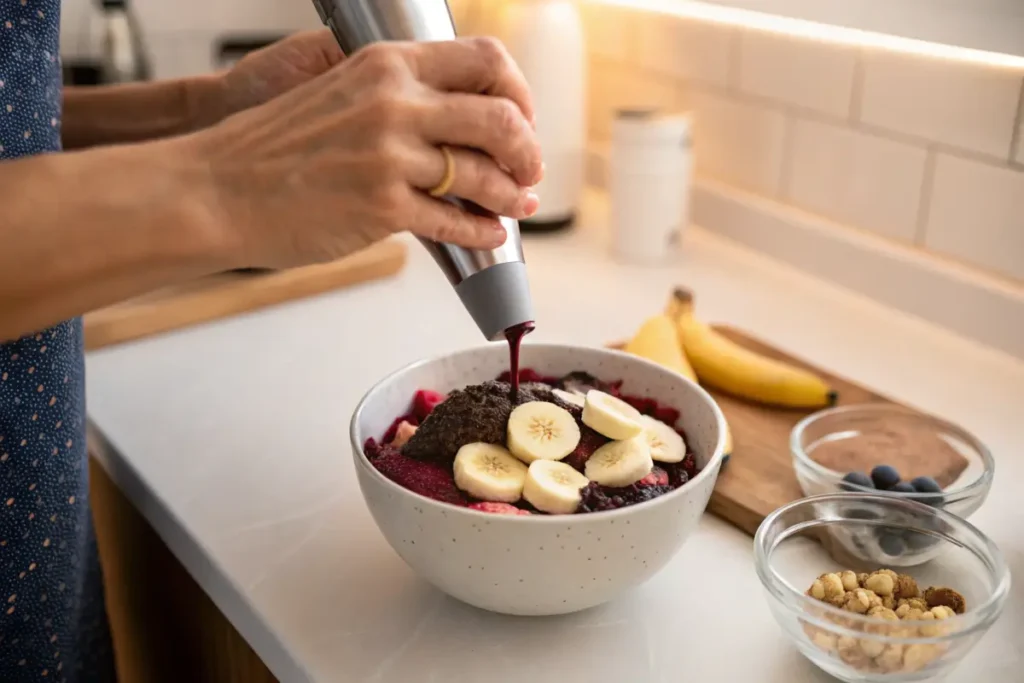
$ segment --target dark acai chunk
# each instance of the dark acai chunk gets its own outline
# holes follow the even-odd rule
[[[513,407],[510,386],[507,382],[490,381],[452,391],[445,400],[433,409],[402,449],[403,455],[415,459],[442,463],[450,465],[461,447],[469,443],[478,442],[505,444],[507,423]],[[521,384],[517,397],[516,405],[531,401],[555,402],[555,398],[546,384]]]

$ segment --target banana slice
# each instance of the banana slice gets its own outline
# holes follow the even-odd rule
[[[618,440],[626,440],[642,434],[644,429],[641,419],[642,415],[633,407],[624,401],[599,390],[589,390],[586,395],[582,416],[583,423],[609,439]]]
[[[571,514],[575,512],[581,500],[581,489],[589,483],[588,479],[566,463],[549,460],[536,460],[529,466],[523,491],[523,497],[538,510],[552,514]]]
[[[464,445],[458,451],[453,465],[454,479],[457,487],[474,497],[485,501],[513,503],[521,498],[528,468],[504,448],[498,445],[478,442]]]
[[[569,404],[577,406],[581,408],[585,406],[585,396],[577,392],[566,391],[558,388],[552,389],[552,393],[557,397]]]
[[[671,427],[663,422],[648,416],[642,416],[642,423],[644,427],[644,435],[649,446],[652,460],[660,462],[675,463],[683,460],[686,453],[686,445],[682,436]]]
[[[588,479],[604,486],[615,487],[622,487],[631,485],[649,474],[653,468],[651,450],[645,434],[641,434],[628,440],[614,441],[598,448],[586,462],[584,472]]]
[[[579,427],[572,415],[566,410],[552,403],[541,401],[531,401],[516,407],[511,413],[507,426],[507,445],[512,454],[524,462],[529,464],[537,460],[561,460],[575,449],[580,439]]]

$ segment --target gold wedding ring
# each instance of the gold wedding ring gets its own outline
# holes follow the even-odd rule
[[[441,197],[447,194],[453,185],[455,178],[455,162],[454,157],[450,149],[446,145],[442,145],[438,148],[444,157],[445,165],[445,169],[444,174],[440,182],[432,189],[428,192],[430,196],[437,198]]]

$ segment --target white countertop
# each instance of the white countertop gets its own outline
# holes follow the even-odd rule
[[[666,570],[622,600],[575,616],[544,619],[507,618],[466,608],[419,581],[383,541],[362,501],[350,456],[347,421],[361,395],[382,375],[416,358],[480,343],[479,334],[427,254],[413,244],[409,267],[396,278],[90,354],[87,360],[89,415],[109,444],[102,458],[108,471],[282,683],[309,681],[340,683],[546,683],[593,680],[651,683],[723,681],[798,683],[829,680],[786,643],[768,610],[752,565],[752,539],[709,515]],[[1024,479],[1024,364],[796,272],[699,229],[689,230],[680,263],[663,269],[620,266],[607,257],[601,228],[594,227],[563,236],[530,239],[526,245],[539,326],[532,339],[597,345],[622,337],[663,305],[672,284],[692,286],[702,318],[733,324],[898,399],[961,423],[990,445],[999,464],[991,497],[972,520],[1000,545],[1017,579],[1004,616],[949,680],[967,682],[1020,680],[1024,659],[1024,511],[1019,501]],[[603,214],[600,198],[590,198],[591,214]]]

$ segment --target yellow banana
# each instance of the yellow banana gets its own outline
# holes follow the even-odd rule
[[[660,364],[685,376],[697,383],[697,376],[684,352],[673,317],[665,314],[652,317],[645,321],[634,337],[624,347],[625,351]],[[733,452],[733,440],[727,424],[726,427],[726,442],[724,451],[726,458]]]
[[[647,319],[623,349],[627,352],[655,362],[696,382],[697,376],[693,368],[687,360],[680,343],[676,326],[668,315],[662,314]]]
[[[700,381],[711,387],[743,398],[770,405],[794,408],[819,408],[836,403],[836,394],[819,376],[790,364],[766,357],[740,346],[717,332],[693,316],[693,296],[686,290],[678,289],[674,292],[666,311],[675,321],[682,346]]]

